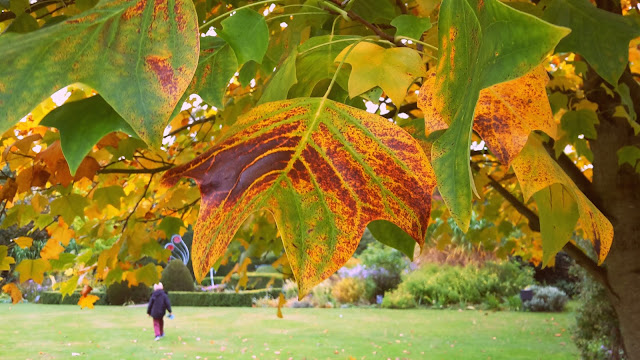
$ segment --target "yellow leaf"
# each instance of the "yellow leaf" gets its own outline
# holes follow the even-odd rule
[[[59,241],[53,238],[50,238],[40,252],[40,256],[44,259],[58,259],[60,253],[64,252],[64,247],[60,245]]]
[[[29,259],[24,259],[15,267],[15,271],[21,273],[19,278],[21,283],[31,279],[36,283],[41,284],[44,279],[44,273],[50,269],[50,263],[45,259],[37,259],[33,260]]]
[[[73,294],[73,293],[77,287],[79,278],[78,274],[71,277],[71,278],[64,282],[58,283],[58,287],[63,297]]]
[[[18,246],[23,249],[31,247],[33,242],[33,239],[29,237],[21,236],[23,237],[19,237],[13,240],[16,244]]]
[[[49,228],[51,239],[55,239],[60,242],[66,247],[69,243],[71,238],[75,237],[75,232],[66,225],[60,217],[58,223],[51,226]]]
[[[128,283],[128,285],[129,287],[136,286],[139,284],[136,273],[135,271],[127,271],[124,276]]]
[[[94,307],[94,303],[99,300],[99,297],[95,295],[88,295],[86,296],[81,296],[78,302],[78,306],[79,304],[81,308],[88,308],[93,309]]]
[[[15,259],[13,257],[7,256],[8,252],[8,247],[4,245],[0,245],[0,271],[6,271],[10,270],[10,265],[15,263]]]
[[[12,299],[12,303],[15,304],[22,301],[22,294],[20,290],[15,283],[10,283],[3,286],[2,289],[3,292],[9,294]]]
[[[105,279],[106,275],[108,271],[115,268],[118,261],[118,254],[123,244],[119,241],[112,245],[111,249],[104,250],[99,254],[96,270],[96,279]]]
[[[520,183],[523,194],[526,201],[537,192],[557,183],[562,184],[571,195],[577,203],[580,216],[579,221],[586,234],[591,241],[598,256],[599,263],[603,262],[610,249],[614,234],[612,225],[609,221],[598,209],[578,188],[554,160],[550,157],[537,136],[531,136],[527,144],[516,158],[512,162],[513,169]]]
[[[278,318],[283,318],[283,315],[281,310],[284,305],[286,304],[286,300],[283,293],[280,293],[279,296],[278,307],[277,314]]]
[[[48,198],[47,198],[43,196],[38,193],[37,193],[32,197],[31,202],[31,204],[37,213],[41,213],[49,203]]]
[[[345,63],[351,64],[352,68],[348,84],[349,96],[353,98],[377,86],[383,90],[396,105],[400,105],[406,96],[407,90],[414,80],[425,75],[424,65],[418,52],[408,47],[391,48],[387,49],[375,44],[367,42],[360,42],[353,46],[347,47],[334,59],[337,63],[344,59]]]

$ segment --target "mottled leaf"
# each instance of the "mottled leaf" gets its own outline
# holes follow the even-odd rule
[[[542,244],[543,256],[542,261],[544,267],[555,259],[555,255],[563,248],[566,243],[570,240],[579,217],[578,205],[571,195],[562,184],[556,183],[537,192],[533,196],[538,208],[540,223],[540,230],[542,238]]]
[[[93,309],[94,307],[95,302],[99,300],[99,297],[95,295],[89,295],[85,296],[81,296],[78,302],[78,305],[82,308],[88,308]]]
[[[2,291],[7,294],[10,295],[13,304],[16,304],[22,301],[22,294],[20,290],[16,284],[14,283],[7,283],[9,284],[5,284],[2,288]]]
[[[267,50],[269,41],[269,30],[264,16],[251,9],[243,9],[236,12],[231,16],[221,22],[222,28],[218,33],[220,37],[227,41],[235,53],[239,66],[251,60],[261,64]]]
[[[530,133],[535,130],[542,130],[553,138],[557,137],[557,126],[554,120],[545,88],[548,78],[543,66],[538,66],[534,70],[519,78],[491,86],[480,91],[480,95],[475,108],[473,130],[480,134],[487,146],[502,163],[508,166],[512,160],[526,144]],[[429,133],[443,129],[447,129],[448,125],[442,115],[442,109],[435,108],[438,104],[434,103],[432,95],[428,92],[419,96],[418,105],[425,114],[425,126]],[[435,82],[435,74],[431,73],[425,84],[425,89],[433,86]]]
[[[289,91],[293,85],[297,83],[296,72],[296,65],[297,51],[293,50],[288,56],[282,64],[277,70],[267,85],[258,103],[259,104],[274,101],[286,99]]]
[[[299,284],[301,296],[341,267],[352,255],[368,223],[374,220],[392,220],[419,244],[423,243],[429,217],[430,199],[434,183],[431,168],[419,144],[407,133],[384,118],[328,100],[313,98],[268,103],[257,107],[237,120],[233,128],[210,150],[191,162],[168,171],[163,178],[164,185],[172,186],[182,177],[193,177],[201,190],[202,203],[193,241],[192,258],[196,278],[199,282],[208,272],[209,268],[224,254],[228,244],[249,214],[264,208],[274,215],[294,274]]]
[[[411,15],[404,14],[394,18],[391,22],[392,26],[396,27],[396,31],[395,35],[396,39],[400,39],[402,37],[408,37],[408,38],[420,40],[424,32],[431,28],[431,22],[429,18],[424,17],[419,17]]]
[[[151,144],[159,145],[168,118],[190,81],[196,69],[200,38],[194,5],[190,0],[105,0],[92,9],[59,23],[25,34],[6,33],[0,36],[0,52],[3,56],[3,71],[0,75],[0,106],[7,111],[0,121],[0,133],[6,130],[54,92],[63,87],[76,82],[84,83],[98,91],[101,95],[133,128],[140,137]]]
[[[474,111],[482,89],[498,83],[514,79],[524,75],[542,62],[568,30],[544,22],[532,16],[516,10],[496,0],[444,0],[441,6],[438,25],[438,32],[440,55],[436,69],[435,84],[420,91],[431,100],[432,108],[441,110],[439,116],[451,126],[435,142],[432,148],[432,162],[438,181],[438,188],[455,221],[464,232],[468,229],[471,216],[472,185],[469,158]],[[424,114],[427,119],[431,114]]]
[[[71,194],[63,196],[56,199],[51,202],[51,215],[61,215],[65,222],[69,224],[73,223],[75,216],[84,217],[84,209],[88,204],[88,200],[84,197],[78,194]]]
[[[24,249],[32,246],[33,240],[32,238],[24,236],[22,236],[12,240],[15,242],[17,246]]]
[[[75,175],[76,171],[85,157],[103,136],[115,131],[121,131],[133,136],[137,136],[131,127],[101,96],[97,95],[89,98],[67,103],[53,110],[42,119],[40,125],[58,128],[60,134],[61,148],[72,175]]]
[[[573,52],[581,54],[598,74],[609,83],[615,86],[628,62],[629,42],[634,38],[640,36],[640,26],[629,18],[596,8],[589,0],[553,0],[548,3],[543,15],[543,19],[557,25],[568,27],[573,31],[558,44],[557,52]]]
[[[361,42],[351,47],[345,48],[334,60],[338,62],[344,59],[345,63],[351,64],[352,68],[348,83],[349,96],[353,98],[375,87],[379,86],[395,104],[400,105],[405,97],[408,88],[413,82],[417,78],[425,75],[424,65],[418,52],[407,47],[389,48],[387,49],[375,44],[367,42]]]
[[[0,245],[0,271],[9,271],[10,269],[10,265],[15,263],[15,259],[13,257],[7,256],[8,252],[8,247],[4,245]]]
[[[44,279],[44,273],[50,269],[50,263],[45,259],[40,258],[35,260],[29,259],[24,259],[15,267],[15,271],[20,272],[19,281],[22,283],[30,279],[39,284],[41,284]]]
[[[513,169],[519,181],[526,202],[534,194],[554,184],[561,184],[572,197],[577,204],[581,226],[585,233],[585,237],[589,238],[592,242],[600,263],[604,260],[611,246],[613,239],[613,227],[609,221],[597,208],[578,188],[560,167],[555,160],[551,158],[538,138],[532,135],[520,154],[512,162]]]

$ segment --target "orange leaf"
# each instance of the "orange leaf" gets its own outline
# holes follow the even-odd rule
[[[86,296],[81,296],[78,302],[78,306],[79,304],[81,308],[88,308],[93,309],[94,307],[94,303],[99,300],[99,297],[95,295],[88,295]]]
[[[18,185],[16,181],[12,178],[8,178],[4,185],[0,188],[0,202],[6,200],[9,202],[13,202],[13,200],[15,196],[18,189]]]
[[[15,304],[22,301],[22,294],[20,290],[15,283],[8,283],[2,287],[2,291],[5,293],[9,294],[12,299],[12,303]]]
[[[40,256],[44,259],[58,259],[60,253],[64,252],[64,247],[60,245],[59,241],[53,238],[50,238],[40,252]]]
[[[51,239],[55,239],[60,242],[65,246],[67,246],[72,238],[75,236],[75,232],[70,228],[66,224],[60,216],[57,224],[54,224],[48,228],[50,235]]]
[[[36,156],[35,160],[43,162],[51,176],[49,180],[52,184],[60,184],[67,187],[73,179],[70,173],[66,160],[63,155],[59,139],[52,144]]]
[[[174,186],[182,176],[195,179],[203,198],[193,242],[192,257],[196,277],[199,282],[219,258],[223,256],[229,243],[246,218],[255,211],[268,210],[273,214],[302,297],[315,285],[335,272],[352,256],[367,225],[374,220],[391,220],[422,246],[428,224],[432,191],[435,185],[434,174],[420,145],[406,132],[385,118],[321,98],[300,99],[268,103],[257,107],[237,120],[213,148],[191,162],[169,170],[162,179],[165,185]]]

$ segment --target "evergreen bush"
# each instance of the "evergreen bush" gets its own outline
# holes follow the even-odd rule
[[[165,291],[169,292],[174,291],[194,291],[195,289],[194,280],[187,266],[180,260],[174,259],[168,263],[162,272],[161,280]]]

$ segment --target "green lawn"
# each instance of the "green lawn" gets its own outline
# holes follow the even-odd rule
[[[578,353],[571,341],[568,328],[573,319],[571,314],[437,310],[335,309],[284,309],[284,319],[277,319],[275,309],[249,308],[204,308],[184,307],[174,308],[175,320],[165,320],[166,337],[157,342],[153,340],[153,327],[144,307],[97,307],[93,310],[81,310],[78,306],[21,304],[14,306],[3,303],[0,307],[0,359],[227,359],[373,359],[579,359]],[[80,355],[72,358],[72,352]]]

